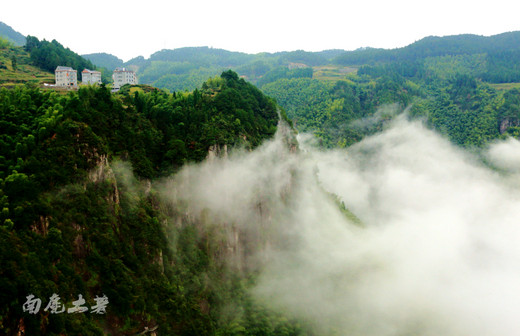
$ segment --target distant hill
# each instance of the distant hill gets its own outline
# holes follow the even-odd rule
[[[164,61],[187,62],[194,62],[199,63],[202,65],[210,65],[233,66],[242,65],[253,59],[254,55],[238,52],[229,51],[222,49],[210,48],[206,46],[204,47],[187,47],[170,50],[166,49],[156,52],[150,56],[150,61]]]
[[[13,43],[18,46],[22,46],[25,45],[26,41],[26,37],[20,33],[14,30],[13,28],[2,22],[0,22],[0,36],[6,38]]]
[[[340,55],[346,52],[345,50],[341,49],[331,49],[327,50],[324,50],[320,52],[316,53],[328,60],[331,60]]]
[[[156,52],[147,59],[139,57],[125,63],[124,66],[129,67],[137,71],[140,82],[175,91],[192,90],[201,85],[207,78],[215,76],[228,69],[233,69],[242,77],[254,83],[266,83],[266,79],[258,81],[269,73],[270,80],[274,80],[273,74],[279,76],[294,77],[295,73],[286,73],[287,66],[306,67],[323,66],[331,63],[331,59],[344,52],[344,50],[330,50],[319,52],[309,52],[301,50],[270,53],[249,54],[240,52],[235,52],[222,49],[213,48],[207,47],[187,47],[170,50],[166,49]],[[310,76],[306,72],[305,77]]]
[[[442,37],[432,36],[426,37],[403,48],[391,49],[385,49],[365,48],[343,53],[334,59],[334,63],[342,65],[360,65],[378,62],[407,61],[413,61],[430,57],[434,57],[450,55],[468,55],[509,51],[516,51],[520,50],[520,31],[500,34],[488,37],[468,34]]]
[[[105,68],[110,71],[111,71],[118,67],[122,67],[124,63],[121,59],[111,54],[105,53],[93,53],[91,54],[80,55],[84,58],[90,61],[95,65],[99,67]]]

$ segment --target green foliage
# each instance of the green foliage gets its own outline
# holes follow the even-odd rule
[[[145,180],[168,174],[186,163],[199,161],[206,157],[210,145],[221,144],[253,147],[274,134],[278,119],[275,103],[232,71],[228,71],[191,93],[172,94],[159,90],[127,90],[125,94],[112,95],[106,87],[85,87],[65,95],[28,87],[0,90],[0,207],[0,323],[3,333],[17,335],[23,327],[29,335],[89,335],[118,334],[133,335],[158,325],[160,334],[204,335],[243,331],[247,335],[258,335],[267,329],[275,335],[296,335],[299,329],[296,324],[252,301],[247,292],[249,285],[218,257],[222,240],[217,231],[203,236],[196,227],[198,222],[187,220],[179,209],[169,209],[151,192],[142,191]],[[72,314],[50,315],[42,310],[52,293],[57,293],[68,307],[82,293],[88,306],[94,303],[93,299],[104,294],[109,298],[108,315]],[[28,294],[33,294],[44,301],[40,314],[30,315],[21,310]],[[222,313],[231,301],[246,313],[239,319],[221,320]],[[113,163],[116,158],[131,162],[134,172],[128,171],[126,163]],[[167,222],[184,224],[166,226]]]
[[[474,77],[480,76],[482,74],[486,71],[486,54],[475,54],[471,55],[450,55],[435,57],[430,57],[425,59],[424,64],[425,68],[424,79],[428,77],[435,76],[444,80],[452,78],[458,74]]]
[[[469,55],[491,53],[497,50],[508,51],[519,50],[520,32],[511,32],[488,37],[467,34],[442,37],[438,37],[432,36],[424,38],[408,46],[401,48],[388,50],[384,49],[364,48],[353,51],[343,53],[335,58],[334,62],[343,65],[358,65],[393,62],[400,61],[415,61],[431,57],[440,57],[448,55],[454,56],[459,55]]]
[[[86,68],[93,70],[95,67],[91,62],[83,58],[69,49],[63,47],[60,43],[55,40],[49,42],[45,40],[40,41],[35,37],[29,35],[24,49],[29,52],[34,65],[46,70],[54,72],[57,66],[69,66],[76,70],[80,73]]]
[[[299,50],[295,51],[278,53],[282,56],[280,58],[283,63],[301,63],[312,66],[316,66],[323,65],[327,64],[327,61],[325,57],[318,53],[311,52],[307,52],[303,50]]]
[[[488,53],[487,60],[487,68],[480,77],[484,80],[493,83],[505,83],[520,82],[520,50],[515,50],[511,51],[507,50],[499,50]]]
[[[307,78],[293,79],[282,79],[263,86],[263,91],[274,98],[287,112],[288,117],[293,120],[298,130],[305,132],[312,132],[320,139],[321,145],[326,147],[347,146],[359,141],[366,135],[381,130],[387,119],[377,117],[373,117],[379,106],[397,102],[401,110],[409,104],[412,100],[410,93],[415,89],[401,78],[394,79],[387,77],[383,77],[374,82],[358,83],[339,81],[335,84]]]
[[[321,82],[307,81],[292,79],[278,80],[263,86],[264,92],[275,98],[293,120],[300,131],[313,132],[325,147],[347,146],[376,131],[383,129],[384,125],[398,113],[380,113],[385,104],[396,103],[398,112],[408,107],[408,115],[413,118],[422,118],[431,127],[444,134],[456,144],[465,147],[480,147],[511,129],[508,134],[516,134],[515,127],[519,127],[517,96],[517,90],[506,91],[516,87],[514,83],[498,92],[485,82],[492,83],[520,81],[518,66],[520,58],[518,44],[520,33],[516,32],[487,37],[463,35],[440,38],[429,37],[404,48],[391,50],[375,49],[364,49],[346,53],[337,57],[335,62],[345,65],[359,65],[356,75],[346,75],[347,82],[337,81],[336,88],[343,88],[335,91]]]
[[[10,41],[4,38],[0,37],[0,49],[4,49],[12,47],[13,45]]]
[[[206,47],[187,47],[185,48],[180,48],[172,50],[161,50],[151,55],[150,60],[153,61],[163,61],[186,62],[194,63],[199,66],[203,66],[216,65],[224,67],[235,66],[244,64],[251,60],[255,56],[248,54],[236,52],[231,52],[226,50]]]
[[[15,55],[12,55],[11,58],[11,64],[13,71],[16,71],[17,69],[17,59]]]
[[[25,83],[41,84],[43,82],[54,82],[54,75],[48,72],[33,66],[29,54],[21,47],[17,47],[8,42],[4,43],[5,41],[0,38],[0,45],[5,46],[0,48],[0,86],[7,87],[11,87]]]
[[[278,67],[268,72],[264,75],[257,82],[258,87],[262,87],[266,84],[277,81],[277,80],[285,78],[285,79],[298,78],[313,78],[313,68],[289,69],[288,67],[282,66],[283,67]]]
[[[126,67],[131,65],[139,67],[138,74],[141,83],[149,84],[172,91],[192,90],[202,84],[206,78],[214,76],[226,69],[232,68],[242,77],[260,86],[281,78],[291,78],[312,77],[313,70],[309,67],[326,64],[330,58],[339,51],[332,51],[320,53],[303,51],[283,52],[271,54],[261,53],[255,55],[204,47],[182,48],[171,50],[162,50],[153,54],[146,60],[142,57],[126,62]],[[288,66],[292,63],[303,64],[309,68],[289,70]]]
[[[457,144],[466,147],[479,147],[488,143],[499,136],[498,120],[499,120],[497,107],[500,103],[495,91],[488,86],[478,83],[471,77],[461,75],[456,77],[445,86],[434,91],[434,98],[427,103],[428,117],[428,123],[437,129]]]
[[[201,86],[207,78],[212,77],[222,72],[222,69],[218,68],[201,68],[187,72],[177,74],[173,73],[164,75],[163,70],[157,75],[158,79],[152,82],[154,86],[170,90],[171,91],[191,91]],[[143,76],[150,76],[150,72],[146,72]],[[145,83],[151,81],[143,80]],[[172,67],[176,67],[174,63]]]

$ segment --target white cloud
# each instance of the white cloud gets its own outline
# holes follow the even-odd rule
[[[520,311],[520,228],[517,220],[520,216],[519,190],[510,186],[500,175],[482,164],[477,158],[462,151],[419,124],[401,120],[383,133],[367,139],[345,151],[318,152],[310,147],[296,154],[287,151],[280,138],[252,152],[185,168],[163,191],[174,204],[184,204],[186,213],[195,218],[209,217],[211,222],[235,228],[254,248],[245,254],[256,260],[253,250],[263,256],[262,273],[255,294],[268,299],[276,307],[315,324],[319,330],[351,335],[517,335],[517,316]],[[335,193],[364,223],[364,229],[353,225],[341,212],[327,192]],[[503,161],[512,154],[510,150],[504,148],[500,155]],[[230,244],[241,245],[231,239]]]

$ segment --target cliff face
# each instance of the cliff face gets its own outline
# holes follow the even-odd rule
[[[228,156],[228,148],[227,144],[222,145],[214,144],[209,147],[208,151],[207,160],[213,160],[218,157],[223,158],[227,158]]]
[[[518,126],[520,125],[520,121],[516,118],[504,117],[500,122],[499,130],[500,134],[504,134],[507,130],[509,128],[514,126]]]
[[[195,226],[201,235],[209,235],[218,242],[217,259],[228,262],[228,266],[247,273],[258,268],[269,249],[270,245],[280,243],[273,240],[279,238],[275,222],[285,209],[284,204],[290,201],[293,186],[296,178],[298,153],[293,130],[280,123],[275,139],[250,152],[240,151],[229,155],[225,147],[214,146],[205,162],[196,166],[187,166],[166,181],[157,186],[160,197],[173,209],[181,209],[180,213],[172,214],[176,219],[177,226]]]

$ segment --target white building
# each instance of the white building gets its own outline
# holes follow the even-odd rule
[[[77,71],[73,69],[70,67],[58,66],[55,71],[55,74],[56,86],[61,87],[76,88],[77,86]]]
[[[82,72],[82,83],[86,85],[93,84],[100,84],[102,83],[101,78],[101,72],[97,71],[92,71],[88,69],[84,69]]]
[[[125,68],[116,68],[114,71],[112,76],[113,80],[113,89],[118,90],[120,89],[120,87],[126,84],[134,84],[132,85],[138,84],[136,73],[132,71]]]

